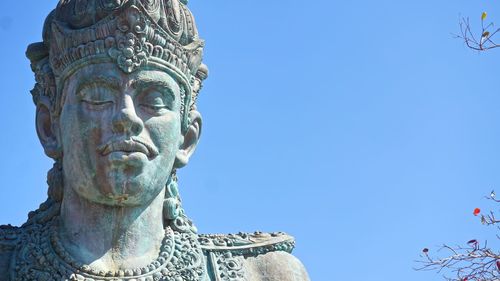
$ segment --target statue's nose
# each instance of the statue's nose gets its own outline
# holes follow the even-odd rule
[[[125,95],[122,101],[120,106],[114,115],[112,123],[114,132],[117,133],[123,133],[131,135],[139,135],[143,128],[143,123],[139,116],[136,113],[134,103],[132,99],[129,95]]]

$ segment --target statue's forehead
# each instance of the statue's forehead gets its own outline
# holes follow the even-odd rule
[[[75,85],[83,83],[90,83],[94,81],[109,81],[110,84],[126,85],[132,83],[144,82],[161,83],[177,89],[179,84],[176,78],[171,75],[167,72],[162,70],[149,67],[140,68],[131,73],[126,73],[122,71],[113,63],[102,63],[100,64],[90,64],[80,69],[71,75],[64,81],[66,85]]]

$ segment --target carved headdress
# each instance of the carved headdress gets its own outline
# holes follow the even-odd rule
[[[32,92],[34,102],[37,106],[42,104],[48,108],[54,117],[59,116],[65,97],[62,91],[65,80],[80,68],[88,64],[109,62],[114,63],[125,73],[131,73],[142,67],[153,68],[168,72],[178,83],[181,90],[181,110],[180,114],[183,132],[187,127],[189,111],[196,109],[195,103],[203,81],[208,75],[208,69],[202,62],[204,41],[199,38],[193,16],[187,6],[187,0],[60,0],[58,6],[50,13],[45,22],[43,32],[43,41],[29,45],[26,54],[31,62],[31,66],[37,81]],[[180,228],[184,225],[192,229],[192,225],[183,212],[177,190],[175,170],[168,181],[164,209],[164,219]],[[62,169],[61,159],[56,159],[54,166],[48,173],[49,193],[49,202],[60,202],[63,196]],[[42,205],[38,213],[48,206]]]
[[[182,99],[181,119],[185,129],[188,113],[194,106],[203,80],[208,76],[208,69],[202,63],[204,41],[199,38],[193,16],[186,6],[187,0],[60,0],[58,6],[48,16],[44,25],[43,42],[31,44],[28,48],[27,55],[31,62],[37,83],[32,93],[36,104],[44,100],[53,113],[57,116],[64,98],[61,89],[65,79],[81,67],[92,63],[113,62],[125,73],[130,73],[144,66],[154,67],[167,72],[176,79],[181,87]]]

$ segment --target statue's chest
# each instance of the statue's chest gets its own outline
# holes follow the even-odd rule
[[[145,267],[115,271],[97,271],[86,265],[81,264],[71,258],[58,241],[56,237],[51,231],[51,226],[36,226],[24,233],[16,249],[11,269],[11,281],[59,281],[63,280],[94,281],[186,281],[206,281],[207,272],[205,258],[197,240],[197,236],[193,234],[175,232],[168,227],[158,258]]]

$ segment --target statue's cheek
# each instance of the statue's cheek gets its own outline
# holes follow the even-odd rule
[[[74,106],[74,115],[68,123],[73,127],[69,130],[72,130],[81,137],[90,138],[94,139],[101,136],[106,137],[103,132],[111,132],[112,114],[112,110],[100,111],[98,112],[87,109],[85,106]]]
[[[149,134],[151,139],[154,143],[159,149],[164,156],[166,152],[175,154],[174,150],[178,147],[179,139],[181,138],[180,125],[180,120],[176,115],[171,114],[164,116],[151,118],[145,123],[145,127]]]

